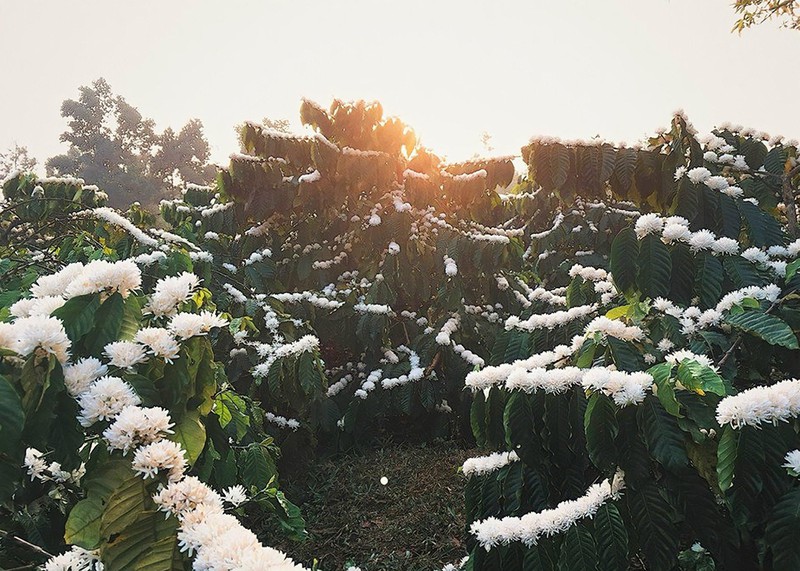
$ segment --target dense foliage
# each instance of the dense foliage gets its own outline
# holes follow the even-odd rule
[[[413,131],[374,104],[334,102],[328,111],[305,100],[300,115],[313,134],[298,137],[250,122],[242,127],[242,147],[211,188],[187,184],[181,199],[162,201],[160,215],[169,230],[158,229],[152,215],[135,207],[123,215],[104,207],[105,194],[79,180],[15,175],[3,184],[2,239],[2,411],[3,522],[21,539],[57,552],[63,539],[91,552],[69,552],[89,566],[98,556],[108,568],[264,569],[262,556],[287,569],[293,565],[221,511],[272,514],[290,534],[302,537],[303,519],[277,487],[276,461],[309,461],[316,453],[369,444],[381,432],[423,439],[469,432],[488,454],[464,463],[470,556],[463,564],[470,569],[627,569],[632,563],[647,568],[796,569],[800,562],[798,505],[800,381],[796,381],[800,322],[796,196],[797,145],[728,125],[701,139],[682,115],[641,147],[535,138],[522,151],[528,176],[517,178],[511,156],[449,164],[419,145]],[[92,414],[110,381],[120,403]],[[121,430],[135,419],[138,432]],[[175,494],[192,498],[178,507]],[[141,426],[161,426],[145,435]]]
[[[61,115],[68,120],[68,128],[60,137],[61,141],[69,144],[68,152],[49,158],[46,162],[48,175],[79,177],[91,181],[109,194],[110,206],[125,208],[136,201],[155,210],[160,199],[177,194],[176,189],[186,183],[203,184],[213,179],[215,168],[209,164],[210,148],[203,132],[202,122],[197,119],[190,120],[177,132],[168,126],[161,134],[156,130],[154,120],[145,117],[121,96],[114,93],[106,80],[100,78],[88,86],[81,86],[78,100],[67,99],[61,105]]]

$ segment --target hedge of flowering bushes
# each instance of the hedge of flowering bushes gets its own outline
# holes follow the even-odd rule
[[[537,138],[521,151],[529,173],[517,178],[511,156],[449,164],[420,145],[412,131],[374,104],[334,102],[328,111],[305,100],[300,115],[312,134],[296,136],[245,123],[241,147],[213,187],[188,186],[180,198],[161,203],[161,220],[135,207],[124,214],[105,207],[103,192],[80,181],[15,174],[3,183],[5,201],[0,218],[0,319],[0,517],[13,536],[56,554],[48,569],[169,569],[292,569],[297,564],[263,544],[236,519],[258,510],[270,512],[288,534],[303,538],[303,517],[278,488],[277,460],[311,460],[315,453],[365,444],[382,432],[424,439],[469,432],[486,454],[463,464],[469,556],[459,566],[474,570],[519,569],[672,569],[692,558],[721,569],[795,569],[800,567],[800,464],[798,355],[800,242],[797,238],[797,144],[729,125],[700,138],[680,112],[666,129],[639,147]]]

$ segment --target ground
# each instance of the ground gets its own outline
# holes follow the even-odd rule
[[[349,565],[359,566],[364,571],[434,571],[449,562],[458,562],[465,554],[465,523],[463,507],[464,478],[458,469],[471,452],[452,442],[431,444],[385,444],[377,449],[329,459],[313,467],[303,476],[295,476],[281,485],[289,498],[300,506],[307,523],[309,539],[301,544],[282,537],[277,530],[264,529],[261,537],[270,545],[286,552],[299,562],[311,566],[315,558],[319,560],[319,568],[325,571],[341,571]],[[384,476],[388,481],[385,486],[380,481]]]

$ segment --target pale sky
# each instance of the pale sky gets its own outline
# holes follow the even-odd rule
[[[738,35],[730,32],[735,16],[728,0],[410,0],[406,1],[352,0],[139,0],[132,2],[101,0],[0,0],[0,151],[15,142],[26,146],[41,161],[66,149],[57,139],[67,123],[60,115],[61,100],[78,97],[78,87],[101,77],[159,127],[179,127],[193,116],[202,119],[216,161],[224,162],[237,147],[233,126],[245,119],[287,118],[299,127],[298,110],[302,96],[328,107],[332,99],[380,99],[387,114],[396,115],[412,126],[427,146],[455,161],[484,150],[479,139],[484,130],[492,135],[493,154],[516,154],[532,135],[636,141],[669,122],[673,110],[682,107],[702,133],[725,120],[792,138],[800,138],[800,114],[796,113],[799,86],[793,70],[800,54],[800,33],[765,24]]]

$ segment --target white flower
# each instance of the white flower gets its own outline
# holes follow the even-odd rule
[[[110,420],[119,414],[125,407],[140,404],[141,400],[133,390],[131,386],[118,377],[104,376],[92,383],[86,391],[80,395],[78,400],[81,410],[78,419],[82,426],[88,427],[100,420]]]
[[[103,567],[99,560],[98,556],[91,552],[77,546],[72,546],[71,550],[53,557],[46,562],[44,566],[44,571],[102,571]]]
[[[769,261],[769,256],[763,251],[756,247],[750,247],[741,253],[741,256],[749,261],[754,263],[767,264]]]
[[[706,186],[713,190],[717,190],[721,191],[727,188],[729,184],[726,178],[722,176],[712,176],[707,178],[704,182]]]
[[[107,344],[104,349],[104,354],[109,358],[111,366],[127,369],[132,367],[147,360],[147,356],[145,347],[138,343],[127,341],[118,341]]]
[[[44,296],[46,297],[22,299],[13,304],[9,308],[10,314],[15,317],[28,317],[34,315],[41,315],[48,316],[54,311],[66,303],[65,299],[59,296]]]
[[[93,357],[81,358],[78,362],[64,366],[63,370],[65,386],[70,394],[75,397],[82,393],[98,378],[108,373],[108,368],[97,359]]]
[[[644,399],[647,391],[652,387],[654,380],[652,376],[645,372],[635,372],[631,373],[611,370],[605,367],[595,367],[585,371],[581,383],[586,390],[599,391],[612,398],[618,406],[623,407],[633,404],[640,404]]]
[[[501,519],[491,517],[484,520],[474,522],[470,527],[470,533],[476,537],[479,544],[488,550],[497,545],[509,543],[513,541],[521,541],[528,546],[535,545],[542,536],[549,537],[566,531],[579,520],[587,517],[591,518],[603,504],[610,500],[618,498],[624,486],[624,475],[619,471],[611,481],[607,479],[590,487],[584,495],[574,500],[563,501],[554,508],[536,512],[532,512],[520,517],[508,516]]]
[[[687,174],[688,177],[692,183],[697,184],[701,183],[708,179],[711,175],[711,172],[707,168],[703,167],[696,167],[689,170]]]
[[[787,468],[793,476],[800,477],[800,450],[794,450],[787,453],[785,457],[785,461],[786,461],[783,465],[783,467]]]
[[[444,257],[445,273],[448,277],[452,277],[458,274],[458,269],[455,260],[446,255]]]
[[[712,251],[719,254],[732,255],[738,254],[739,249],[739,245],[738,241],[727,237],[721,237],[716,240],[712,246]]]
[[[680,350],[665,356],[665,361],[673,365],[674,366],[679,364],[686,360],[692,360],[700,364],[713,369],[716,370],[713,361],[708,357],[706,355],[696,354],[688,350]]]
[[[11,348],[22,356],[27,356],[35,352],[41,356],[52,353],[61,363],[66,363],[69,357],[69,350],[71,346],[71,342],[67,335],[62,323],[58,318],[42,315],[34,315],[29,317],[19,318],[13,324],[13,330],[14,342]]]
[[[780,277],[785,277],[787,269],[787,261],[771,261],[766,264],[772,270],[774,274]]]
[[[170,315],[174,314],[178,306],[189,299],[200,283],[200,279],[194,274],[185,272],[178,276],[164,278],[157,283],[149,303],[145,309],[149,312],[157,316]]]
[[[135,342],[148,346],[155,356],[163,358],[170,363],[172,359],[177,358],[180,348],[180,346],[172,335],[169,330],[163,328],[151,327],[139,329],[134,338]]]
[[[635,233],[640,240],[649,234],[661,232],[664,225],[664,220],[657,214],[651,213],[640,216],[636,222],[635,227]]]
[[[599,333],[604,336],[610,336],[625,341],[639,341],[643,339],[645,335],[644,331],[638,326],[626,326],[622,321],[610,319],[604,316],[598,316],[589,323],[585,329],[585,334]]]
[[[666,243],[671,243],[677,241],[688,241],[691,236],[691,233],[688,227],[684,225],[675,223],[668,223],[663,227],[662,240]]]
[[[743,426],[757,426],[763,423],[770,423],[775,424],[786,421],[800,414],[800,380],[793,380],[782,381],[770,386],[760,386],[745,390],[734,396],[730,396],[721,400],[717,407],[717,420],[720,425],[730,424],[733,428],[737,429]]]
[[[706,229],[702,229],[692,234],[689,240],[690,249],[694,252],[711,249],[716,241],[716,237],[713,232]]]
[[[744,193],[743,189],[737,186],[728,186],[720,191],[732,198],[737,198],[742,197]]]
[[[209,311],[204,311],[200,314],[184,313],[178,313],[171,318],[168,329],[180,339],[187,339],[194,336],[205,335],[214,327],[222,327],[228,324],[226,320]]]
[[[221,507],[221,499],[218,494],[194,476],[188,476],[179,481],[170,484],[158,492],[152,499],[159,505],[160,510],[170,514],[181,516],[203,504]],[[238,521],[234,517],[232,521]]]
[[[204,322],[203,318],[200,314],[186,313],[178,313],[172,317],[167,328],[180,339],[185,339],[204,334],[203,328]]]
[[[167,410],[159,407],[140,408],[134,405],[128,405],[121,410],[112,424],[104,431],[103,435],[111,449],[121,449],[125,455],[134,447],[144,444],[149,444],[158,440],[165,434],[171,433],[173,424]]]
[[[84,271],[84,267],[82,263],[78,262],[66,266],[56,273],[44,276],[40,276],[37,280],[31,287],[31,292],[34,297],[38,298],[54,296],[57,297],[63,297],[69,284]]]
[[[686,173],[688,169],[684,166],[682,165],[678,167],[677,168],[674,174],[674,180],[677,181],[681,179]]]
[[[180,444],[167,440],[159,440],[136,449],[132,463],[132,468],[144,478],[155,478],[159,471],[168,470],[168,477],[170,482],[176,481],[182,477],[187,464],[184,450]]]
[[[114,262],[110,262],[103,260],[95,260],[84,266],[79,274],[70,281],[63,293],[64,297],[69,298],[94,293],[105,292],[109,293],[118,292],[124,297],[128,296],[131,291],[138,289],[141,285],[141,271],[133,260],[125,260]]]
[[[44,480],[46,479],[47,464],[43,457],[43,453],[36,449],[27,447],[25,455],[24,464],[32,481],[35,479]]]
[[[665,352],[670,350],[674,348],[674,344],[671,340],[667,338],[663,338],[663,339],[659,341],[657,347],[660,351]]]
[[[390,255],[395,255],[399,254],[400,250],[400,245],[393,241],[389,243],[388,247],[388,251]]]
[[[483,475],[497,470],[511,463],[520,460],[515,452],[510,452],[497,452],[484,456],[467,459],[463,464],[462,468],[463,474],[467,477],[478,475]]]
[[[235,507],[237,507],[247,501],[247,495],[243,486],[239,485],[234,485],[223,491],[223,500]]]

